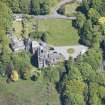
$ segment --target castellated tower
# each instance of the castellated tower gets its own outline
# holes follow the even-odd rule
[[[40,46],[37,51],[38,57],[37,55],[38,59],[38,67],[41,68],[47,67],[47,54],[48,52],[46,47]]]

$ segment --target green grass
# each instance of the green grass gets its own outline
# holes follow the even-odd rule
[[[73,54],[74,53],[74,49],[72,48],[70,48],[66,51],[70,54]]]
[[[65,15],[69,16],[73,16],[76,11],[76,8],[80,5],[76,2],[72,3],[70,3],[65,5]]]
[[[14,34],[15,35],[18,37],[20,37],[20,36],[22,33],[23,27],[22,26],[22,22],[20,21],[21,22],[17,21],[13,21],[13,28],[15,29]]]
[[[47,31],[49,33],[47,37],[48,43],[50,44],[59,46],[60,45],[70,45],[77,44],[78,42],[79,37],[77,32],[72,26],[72,22],[69,20],[64,20],[54,19],[50,20],[51,19],[47,20],[40,20],[39,23],[39,31]]]
[[[48,74],[50,77],[51,79],[53,76],[53,80],[58,81],[59,81],[59,74],[60,70],[63,70],[64,68],[64,63],[59,63],[61,64],[57,65],[49,70],[50,69],[44,70],[46,69],[42,70],[41,76],[36,80],[38,81],[25,80],[21,80],[21,79],[15,82],[11,82],[8,84],[6,83],[6,79],[1,77],[0,75],[0,105],[47,105],[47,101],[48,103],[49,101],[50,105],[60,105],[60,101],[59,97],[60,97],[55,87],[56,87],[54,83],[56,83],[53,81],[50,82],[51,86],[51,93],[48,97],[48,88],[49,78],[45,76],[46,72],[45,74],[46,70],[49,74]]]
[[[25,34],[26,36],[31,32],[35,30],[32,30],[33,23],[35,25],[39,24],[38,25],[38,31],[43,32],[48,32],[47,39],[47,40],[49,44],[58,46],[65,45],[73,45],[78,44],[79,37],[78,33],[76,29],[72,27],[72,22],[71,20],[55,19],[37,19],[29,18],[31,19],[27,20],[25,24],[26,24],[26,30],[25,28],[26,32]],[[22,27],[20,22],[14,22],[13,28],[14,27],[16,30],[17,31],[13,34],[19,35],[17,36],[21,35]]]
[[[53,85],[52,86],[52,91],[50,96],[47,96],[47,80],[46,80],[41,77],[40,78],[40,79],[35,82],[36,81],[26,80],[21,80],[13,83],[7,84],[5,82],[5,88],[1,90],[0,91],[0,105],[47,105],[48,100],[51,104],[52,105],[60,105],[59,96],[55,89]],[[3,103],[5,104],[2,104]]]
[[[31,32],[32,32],[32,24],[39,24],[38,25],[38,31],[45,32],[47,31],[48,32],[47,39],[48,43],[54,45],[58,46],[65,45],[71,45],[78,44],[79,36],[77,30],[75,30],[72,26],[72,21],[70,20],[54,19],[50,19],[38,20],[32,19],[29,21],[27,21],[27,24],[28,28],[27,26],[28,33]],[[37,20],[37,23],[36,22]]]

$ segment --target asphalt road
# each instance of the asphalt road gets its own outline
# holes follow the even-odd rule
[[[69,3],[73,1],[74,0],[62,0],[62,1],[58,3],[55,7],[53,7],[50,14],[48,15],[36,15],[38,16],[34,15],[30,15],[33,17],[39,19],[62,19],[71,20],[75,20],[77,18],[74,16],[69,17],[67,16],[58,14],[57,11],[61,6],[67,4],[65,3]],[[14,15],[19,17],[19,15],[25,15],[23,14],[14,14]],[[20,16],[20,18],[21,18],[21,17]]]
[[[36,15],[38,16],[33,15],[31,16],[37,19],[62,19],[71,20],[75,20],[77,18],[75,16],[69,17],[62,15],[58,15],[60,14],[56,15]]]

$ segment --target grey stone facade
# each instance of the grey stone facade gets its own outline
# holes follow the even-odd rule
[[[39,68],[43,68],[54,65],[58,62],[60,58],[60,54],[56,52],[55,53],[53,48],[53,50],[49,49],[49,48],[45,42],[40,41],[38,42],[34,40],[28,39],[22,39],[24,40],[20,39],[15,38],[17,37],[12,37],[10,45],[13,52],[17,52],[16,53],[24,51],[32,51],[33,56],[34,55],[38,55],[36,56],[38,57],[34,58],[35,62],[37,62],[37,65],[35,65]]]
[[[11,39],[11,44],[10,42],[11,49],[15,52],[20,52],[24,50],[25,50],[25,48],[24,41],[20,39],[18,39],[14,37],[14,38]]]
[[[55,65],[60,59],[60,57],[61,57],[59,53],[53,51],[48,49],[47,44],[46,47],[44,42],[44,46],[40,46],[37,51],[37,55],[38,59],[37,57],[38,61],[38,68],[45,68],[46,67]]]

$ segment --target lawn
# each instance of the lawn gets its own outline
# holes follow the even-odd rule
[[[65,15],[69,16],[73,16],[76,11],[76,10],[79,5],[77,2],[73,2],[73,3],[66,4],[65,7]]]
[[[47,20],[40,20],[39,23],[39,31],[46,31],[48,32],[47,39],[49,44],[60,46],[63,45],[73,45],[78,43],[79,37],[77,32],[72,26],[72,21],[68,20],[54,19],[51,20],[51,19]]]
[[[47,103],[49,103],[49,105],[62,105],[60,103],[60,96],[57,91],[56,88],[56,86],[55,82],[59,81],[60,76],[59,73],[61,71],[65,68],[64,65],[64,63],[59,63],[61,64],[57,65],[54,67],[50,69],[45,70],[44,68],[41,73],[41,74],[36,81],[33,81],[29,79],[30,80],[21,80],[21,79],[15,82],[10,82],[8,85],[6,82],[6,77],[2,78],[0,75],[0,105],[48,105]],[[46,71],[47,73],[49,75],[46,75]],[[49,85],[50,83],[50,87],[49,89]],[[50,93],[49,91],[50,89]],[[51,79],[52,78],[54,79]]]
[[[52,45],[60,46],[65,45],[73,45],[78,44],[79,36],[77,30],[73,27],[72,26],[72,22],[71,20],[55,19],[37,19],[33,18],[29,15],[28,14],[29,19],[25,20],[25,29],[23,29],[22,24],[22,22],[18,22],[14,21],[13,24],[13,28],[15,28],[14,36],[15,35],[19,37],[21,36],[23,30],[25,30],[25,36],[28,36],[29,33],[35,30],[33,30],[33,25],[37,25],[38,27],[38,31],[43,32],[48,32],[47,38],[47,42]],[[78,6],[79,4],[75,2],[67,4],[65,6],[65,14],[70,16],[73,15],[73,14]],[[57,4],[58,2],[58,0],[53,0],[53,2],[51,3]]]
[[[47,105],[48,100],[50,104],[53,105],[60,105],[59,95],[58,94],[55,89],[53,85],[52,86],[52,91],[50,96],[47,95],[47,80],[43,79],[42,78],[41,76],[40,79],[36,81],[26,80],[21,80],[14,83],[6,84],[6,82],[4,88],[1,89],[0,87],[0,105]]]
[[[14,35],[16,35],[17,37],[21,37],[20,36],[22,33],[23,27],[22,26],[22,22],[20,21],[13,21],[13,28],[15,28]]]
[[[73,54],[74,53],[74,49],[72,48],[70,48],[66,51],[70,54]]]
[[[35,25],[39,26],[38,27],[38,31],[43,32],[48,32],[47,39],[47,40],[49,44],[58,46],[65,45],[73,45],[78,44],[79,36],[77,30],[73,27],[72,26],[72,22],[71,20],[55,19],[37,19],[29,18],[31,19],[27,20],[25,24],[26,24],[26,34],[25,34],[26,36],[31,32],[35,30],[32,30],[32,26]],[[22,23],[18,22],[20,23],[16,22],[14,22],[14,25],[13,25],[16,30],[16,32],[14,34],[18,35],[21,34],[22,26],[20,24]]]

